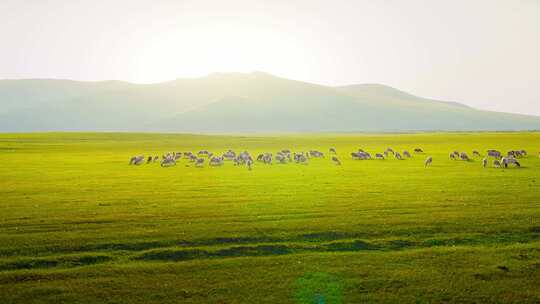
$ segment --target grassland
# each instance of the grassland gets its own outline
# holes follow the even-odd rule
[[[43,133],[39,134],[0,134],[0,303],[336,303],[497,302],[540,303],[540,157],[540,133],[485,133],[374,135],[201,136],[164,134]],[[129,157],[138,154],[160,155],[167,151],[195,151],[203,148],[216,152],[247,149],[253,154],[287,148],[297,151],[312,149],[326,150],[335,146],[344,165],[335,167],[328,159],[312,160],[309,165],[256,165],[252,171],[228,163],[222,168],[196,168],[183,161],[175,167],[161,168],[158,164],[128,166]],[[480,159],[470,162],[452,161],[447,157],[450,151],[489,150],[527,149],[531,154],[522,160],[520,169],[482,169]],[[404,161],[390,160],[352,161],[348,154],[359,148],[375,152],[388,147],[400,150],[422,147],[426,152]],[[422,163],[428,154],[434,157],[433,166],[425,169]]]

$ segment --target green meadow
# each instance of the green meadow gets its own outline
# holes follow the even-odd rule
[[[540,303],[540,132],[524,133],[329,134],[273,135],[200,135],[113,133],[56,133],[0,134],[0,303],[425,303]],[[253,155],[287,149],[294,151],[320,150],[326,153],[330,147],[335,147],[342,166],[335,166],[329,158],[311,159],[308,165],[290,163],[267,165],[256,162],[252,170],[226,162],[224,166],[197,168],[183,158],[176,166],[164,168],[157,163],[129,166],[129,158],[135,155],[161,155],[167,152],[208,150],[220,154],[230,149],[237,151],[247,150]],[[449,160],[448,152],[480,150],[483,155],[487,149],[509,150],[524,149],[530,153],[520,160],[522,168],[482,168],[481,157],[469,162]],[[361,148],[372,153],[384,151],[388,147],[400,151],[421,148],[426,152],[401,161],[395,159],[359,161],[351,159],[350,153]],[[433,156],[433,165],[424,169],[424,159]]]

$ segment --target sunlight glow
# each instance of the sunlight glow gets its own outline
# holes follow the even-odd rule
[[[302,41],[292,39],[281,33],[263,29],[249,29],[240,27],[222,26],[220,27],[199,27],[188,29],[174,30],[167,33],[157,34],[139,51],[135,52],[137,65],[136,76],[140,82],[156,82],[174,79],[180,75],[187,77],[199,77],[215,72],[247,72],[255,70],[272,71],[279,65],[281,71],[285,66],[297,68],[303,63],[294,61],[295,58],[301,58],[306,49]],[[304,69],[310,68],[305,63]]]

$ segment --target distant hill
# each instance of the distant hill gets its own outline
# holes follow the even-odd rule
[[[83,82],[64,80],[33,79],[29,80],[0,80],[0,132],[27,131],[162,131],[185,132],[366,132],[416,131],[446,130],[450,131],[507,130],[540,130],[540,117],[477,110],[459,103],[433,100],[415,96],[390,87],[378,84],[366,84],[336,87],[325,86],[285,79],[259,72],[247,73],[215,73],[202,78],[182,79],[156,84],[143,85],[117,81]]]

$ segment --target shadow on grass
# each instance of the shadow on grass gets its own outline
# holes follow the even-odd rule
[[[31,269],[52,268],[57,267],[74,267],[90,265],[107,262],[112,260],[112,258],[107,256],[101,255],[91,256],[93,255],[85,255],[81,256],[71,256],[67,257],[47,258],[23,259],[15,261],[2,263],[0,265],[0,271],[16,270]]]

